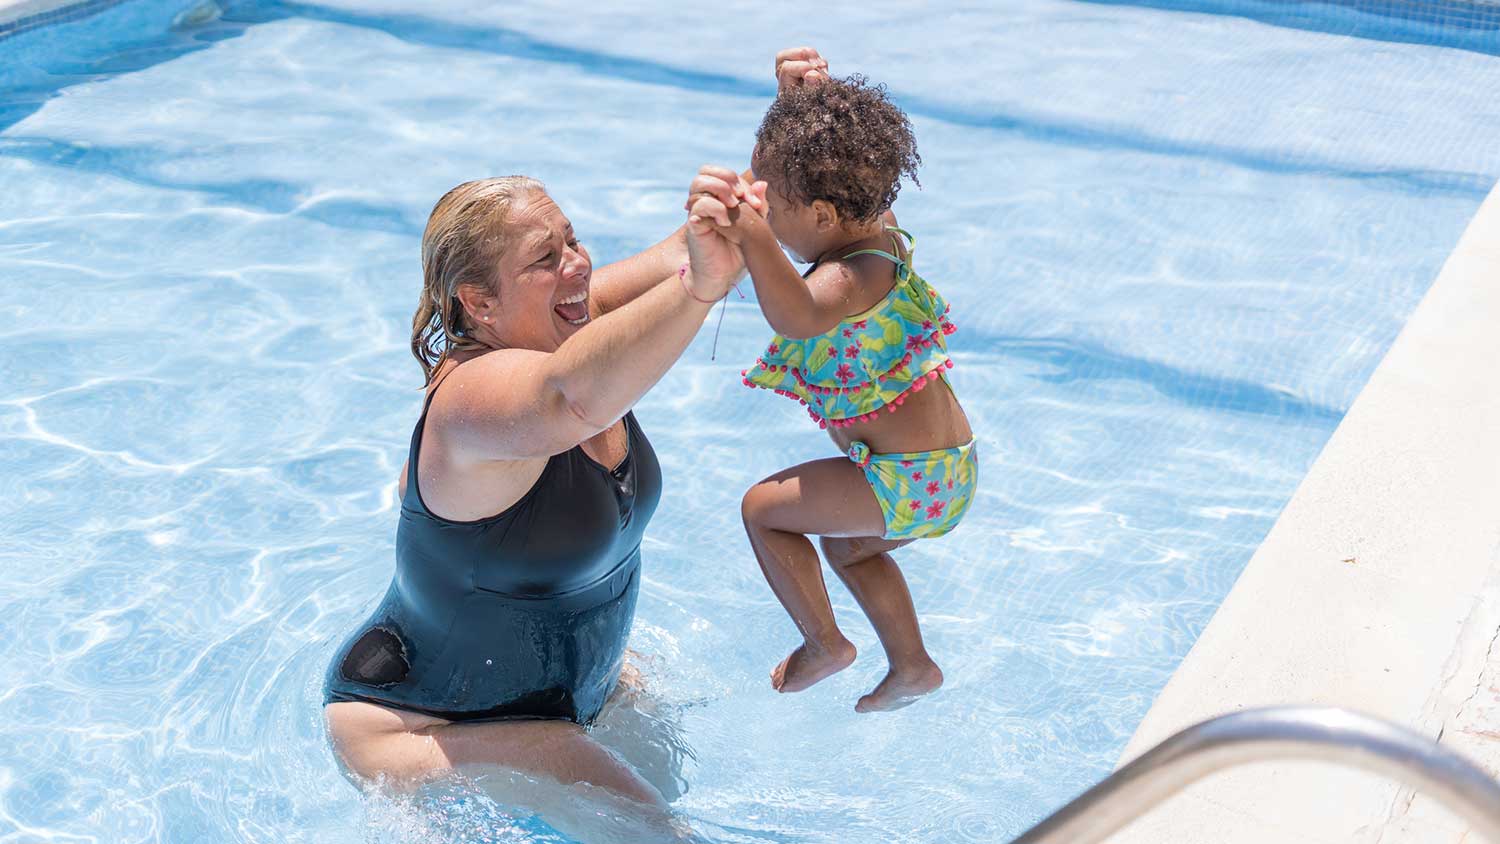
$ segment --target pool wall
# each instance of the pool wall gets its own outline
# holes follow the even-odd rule
[[[164,21],[171,22],[177,17],[195,8],[219,8],[213,0],[155,0],[145,3],[135,0],[0,0],[0,40],[23,33],[54,25],[80,21],[115,7],[129,3],[132,13],[131,18],[144,16],[152,20],[165,13]],[[135,28],[131,22],[116,21],[115,25],[129,30]],[[161,28],[153,23],[152,30]]]
[[[1272,25],[1377,40],[1436,45],[1500,55],[1500,43],[1495,36],[1500,30],[1500,0],[1078,0],[1090,3],[1137,6],[1162,10],[1237,16]]]
[[[73,0],[0,0],[0,38],[52,24],[80,18],[125,1],[121,0],[86,0],[80,3]]]
[[[1500,340],[1500,197],[1498,186],[1484,203],[1437,279],[1328,443],[1231,592],[1144,719],[1121,759],[1129,761],[1179,729],[1215,715],[1255,706],[1292,703],[1346,706],[1416,728],[1500,776],[1500,396],[1496,378]],[[1117,842],[1323,842],[1470,841],[1464,824],[1428,799],[1383,779],[1312,763],[1261,763],[1213,776],[1189,789],[1111,840]]]

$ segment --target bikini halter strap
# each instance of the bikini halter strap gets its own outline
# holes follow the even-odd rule
[[[892,237],[893,245],[896,241],[895,235],[898,234],[907,240],[908,259],[904,260],[895,254],[881,250],[872,249],[857,250],[842,257],[846,259],[863,255],[876,255],[887,259],[900,266],[907,266],[911,252],[914,250],[915,240],[910,233],[903,229],[892,226],[887,226],[886,231],[894,233]]]

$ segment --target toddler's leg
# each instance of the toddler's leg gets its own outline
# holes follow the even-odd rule
[[[772,671],[772,686],[782,692],[801,691],[851,664],[856,650],[837,627],[823,578],[820,560],[807,535],[857,536],[884,533],[884,517],[861,469],[845,458],[832,458],[806,463],[784,470],[758,483],[747,492],[742,503],[742,514],[753,550],[774,593],[795,622],[805,641]]]
[[[942,686],[942,672],[925,649],[918,621],[905,579],[889,552],[914,540],[887,540],[875,537],[857,538],[825,538],[821,540],[824,556],[852,593],[872,623],[886,653],[890,667],[887,675],[872,692],[861,698],[856,705],[856,712],[886,711],[903,707]]]

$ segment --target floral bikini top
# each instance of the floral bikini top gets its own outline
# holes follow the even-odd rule
[[[954,365],[946,350],[946,337],[957,329],[946,317],[949,307],[940,294],[914,271],[910,260],[915,241],[907,231],[892,226],[889,230],[907,238],[907,258],[871,248],[850,253],[845,258],[868,254],[881,256],[897,264],[895,285],[882,301],[862,313],[847,317],[828,333],[807,339],[788,339],[776,334],[754,369],[743,371],[745,386],[760,387],[800,401],[821,427],[842,427],[873,419],[882,408],[893,413],[905,400],[906,394],[924,387]]]

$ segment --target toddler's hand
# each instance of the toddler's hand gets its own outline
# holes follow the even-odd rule
[[[782,50],[776,55],[775,66],[775,74],[778,84],[778,93],[791,88],[816,85],[828,79],[828,64],[814,47],[800,47]]]
[[[747,186],[741,178],[742,193],[743,199],[737,206],[727,210],[728,226],[720,226],[722,235],[731,242],[740,245],[752,238],[760,236],[771,237],[767,215],[766,181],[757,181]]]
[[[726,168],[705,166],[694,180],[684,207],[691,213],[689,226],[704,235],[712,228],[718,236],[736,244],[764,229],[768,233],[766,192],[767,186],[762,180],[748,185],[741,176]]]
[[[735,220],[740,216],[755,216],[751,206],[764,206],[764,185],[757,191],[751,189],[736,172],[722,167],[704,166],[692,183],[685,207],[688,212],[687,239],[690,266],[693,274],[688,286],[696,298],[715,299],[722,297],[743,274],[744,262],[737,243]]]

